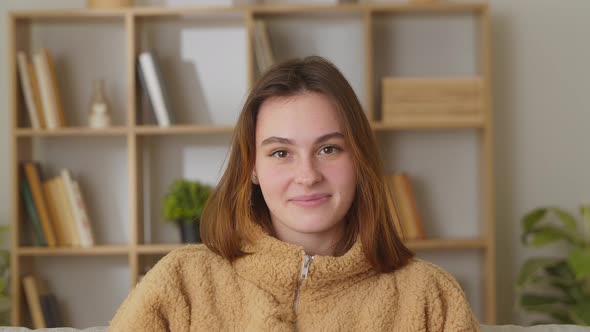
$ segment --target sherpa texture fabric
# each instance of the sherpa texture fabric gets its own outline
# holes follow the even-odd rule
[[[451,332],[480,331],[479,325],[472,312],[460,287],[451,275],[431,263],[413,258],[405,267],[391,273],[376,273],[365,258],[359,241],[344,255],[339,257],[315,256],[310,266],[308,275],[300,287],[297,314],[294,307],[304,254],[303,248],[276,239],[261,231],[256,243],[243,247],[250,254],[231,263],[212,252],[204,245],[191,245],[175,250],[158,262],[128,296],[111,322],[108,331],[351,331],[447,331]]]

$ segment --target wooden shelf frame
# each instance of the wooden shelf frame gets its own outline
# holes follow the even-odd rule
[[[140,50],[138,25],[140,20],[196,16],[212,14],[242,16],[247,32],[247,50],[246,59],[249,88],[254,84],[255,68],[252,24],[255,16],[305,15],[310,13],[322,15],[358,15],[362,21],[364,41],[364,88],[367,99],[364,106],[374,131],[378,132],[404,130],[459,129],[476,129],[482,134],[481,173],[481,238],[408,241],[408,247],[417,250],[483,250],[483,276],[484,321],[488,324],[494,324],[496,320],[496,285],[494,191],[492,106],[491,102],[490,17],[487,3],[459,3],[434,2],[428,3],[380,4],[346,4],[331,6],[268,5],[228,7],[191,8],[158,8],[152,7],[109,10],[17,11],[9,15],[9,39],[8,58],[10,62],[11,139],[12,153],[11,172],[13,181],[11,185],[12,209],[12,280],[19,280],[31,257],[60,256],[128,256],[131,278],[131,285],[135,285],[140,274],[140,257],[147,255],[164,255],[182,244],[143,244],[140,237],[143,220],[141,194],[142,190],[141,157],[142,137],[180,135],[228,135],[233,133],[233,126],[225,125],[182,124],[165,128],[135,123],[138,104],[136,93],[138,87],[135,80],[135,62]],[[32,138],[61,137],[121,137],[126,139],[127,157],[127,173],[129,193],[129,243],[125,245],[100,245],[89,249],[69,248],[40,248],[20,246],[21,217],[17,162],[33,155],[33,151],[19,148],[19,140]],[[98,19],[121,19],[124,25],[126,45],[125,53],[127,90],[126,125],[98,130],[82,127],[70,127],[54,130],[36,130],[20,127],[23,106],[19,104],[18,80],[15,55],[20,46],[16,36],[18,24],[30,24],[37,21],[97,20]],[[375,18],[384,15],[399,15],[408,13],[461,14],[474,15],[479,21],[479,49],[481,70],[480,77],[484,85],[484,115],[460,119],[436,118],[390,123],[379,122],[375,115],[376,99],[374,56],[373,27]],[[19,282],[12,282],[12,322],[16,327],[23,324],[23,295]]]

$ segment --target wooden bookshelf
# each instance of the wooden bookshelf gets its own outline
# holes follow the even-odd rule
[[[493,139],[491,96],[490,25],[488,4],[482,3],[410,2],[401,4],[347,4],[332,6],[286,5],[192,8],[134,8],[113,10],[18,11],[9,15],[9,38],[8,58],[10,62],[12,130],[11,134],[12,196],[12,280],[19,281],[24,273],[36,270],[31,261],[49,256],[54,257],[69,256],[86,257],[90,260],[106,256],[120,256],[128,259],[130,274],[130,285],[135,285],[143,271],[142,260],[145,256],[160,256],[182,246],[178,244],[144,243],[143,232],[144,225],[142,172],[143,162],[142,148],[148,138],[156,141],[159,137],[232,135],[233,125],[180,124],[166,127],[142,123],[138,118],[140,103],[138,96],[139,86],[135,80],[135,62],[142,45],[139,37],[142,20],[163,19],[170,21],[194,16],[195,21],[212,13],[214,17],[230,16],[243,21],[246,28],[246,62],[248,82],[250,88],[254,82],[255,64],[252,43],[252,21],[255,16],[277,19],[310,14],[319,15],[355,15],[362,26],[364,63],[359,64],[363,69],[364,106],[374,131],[378,133],[414,130],[476,130],[482,138],[479,143],[481,148],[479,159],[480,173],[481,218],[479,222],[481,234],[474,238],[427,239],[406,242],[414,250],[475,250],[481,252],[483,282],[481,282],[485,324],[494,324],[496,320],[495,241]],[[99,243],[94,248],[48,248],[32,247],[22,243],[24,217],[18,183],[18,162],[36,157],[32,140],[44,140],[50,137],[106,139],[120,138],[125,145],[126,155],[126,174],[121,174],[129,188],[127,221],[128,243],[121,245]],[[379,103],[375,77],[380,75],[373,61],[376,53],[374,22],[377,16],[414,14],[426,13],[430,15],[444,15],[463,14],[472,15],[478,22],[478,62],[481,68],[478,77],[483,83],[483,112],[477,115],[457,117],[431,116],[418,119],[400,119],[394,122],[382,122],[378,115]],[[30,47],[31,33],[27,27],[37,22],[92,22],[112,19],[120,22],[125,47],[122,51],[124,68],[124,103],[120,122],[107,129],[90,129],[77,123],[73,126],[54,130],[34,130],[27,127],[26,109],[20,100],[16,56],[18,49]],[[24,296],[19,282],[12,282],[12,323],[16,326],[24,325]]]
[[[49,248],[39,247],[19,247],[16,253],[21,256],[88,256],[111,255],[127,255],[130,250],[129,246],[118,245],[120,246],[112,245],[99,245],[88,248],[66,247]]]

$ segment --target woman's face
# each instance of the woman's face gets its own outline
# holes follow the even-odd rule
[[[327,235],[340,233],[344,225],[344,218],[350,207],[354,198],[356,186],[356,177],[352,158],[341,129],[339,118],[335,106],[330,98],[322,94],[311,92],[307,92],[291,97],[270,98],[264,102],[259,111],[256,127],[256,157],[253,182],[259,184],[266,203],[269,209],[273,226],[280,238],[298,238],[309,235]]]

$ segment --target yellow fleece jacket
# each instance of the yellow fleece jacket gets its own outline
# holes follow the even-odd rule
[[[255,243],[244,248],[250,254],[231,263],[212,252],[204,245],[191,245],[173,251],[156,264],[128,296],[112,320],[108,331],[357,331],[443,331],[456,332],[480,330],[463,292],[453,277],[435,265],[416,259],[411,260],[406,266],[391,273],[376,273],[365,258],[359,241],[344,255],[339,257],[315,256],[310,262],[305,279],[301,280],[305,254],[302,247],[283,242],[264,233]]]

